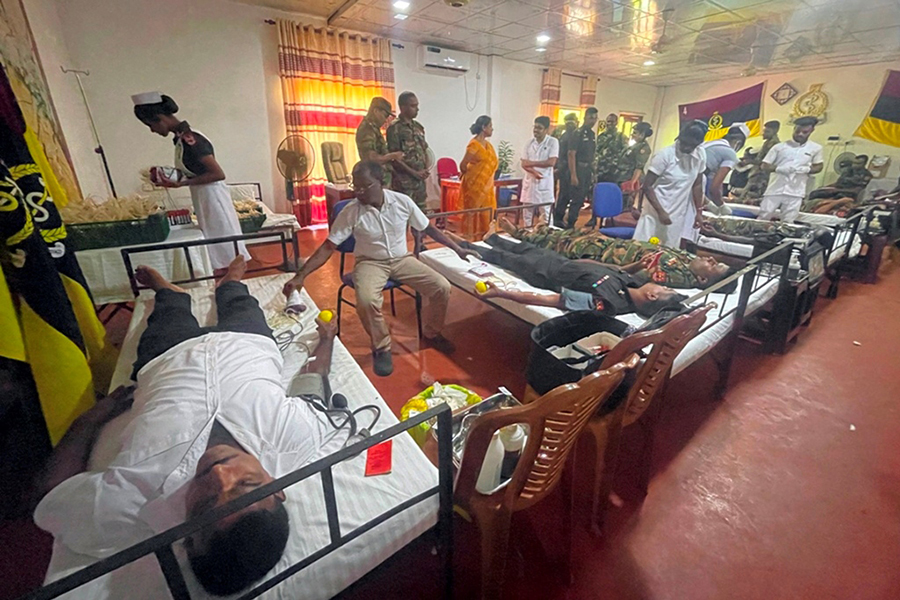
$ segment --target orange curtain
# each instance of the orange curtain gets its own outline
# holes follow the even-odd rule
[[[394,103],[394,74],[389,41],[333,29],[317,28],[279,19],[279,69],[283,93],[285,121],[288,135],[298,134],[309,140],[317,156],[311,176],[303,182],[288,185],[288,197],[293,199],[294,211],[301,225],[326,222],[325,187],[327,180],[321,158],[321,144],[327,140],[343,144],[348,168],[358,161],[355,139],[355,132],[373,97],[382,96]]]
[[[582,111],[587,108],[595,105],[596,103],[597,77],[588,75],[582,79],[582,86],[580,98],[580,104]]]
[[[549,117],[552,123],[556,123],[559,108],[562,70],[555,68],[549,68],[544,70],[541,89],[540,115]]]

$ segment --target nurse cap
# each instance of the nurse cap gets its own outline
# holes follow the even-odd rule
[[[155,91],[153,92],[148,92],[132,95],[131,98],[135,106],[151,104],[157,104],[163,102],[161,92]]]
[[[742,122],[738,122],[732,124],[729,130],[737,130],[741,132],[744,136],[745,140],[750,138],[750,130],[746,123]]]

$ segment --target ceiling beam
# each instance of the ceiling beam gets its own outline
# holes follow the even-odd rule
[[[345,0],[332,14],[328,16],[327,20],[327,24],[330,26],[345,13],[356,4],[357,4],[359,0]]]

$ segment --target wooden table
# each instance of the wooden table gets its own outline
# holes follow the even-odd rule
[[[441,179],[441,212],[448,212],[463,209],[460,190],[462,182],[458,179]],[[498,194],[499,188],[511,187],[515,187],[517,196],[516,204],[520,203],[521,199],[522,185],[522,178],[508,178],[494,180],[495,196],[495,201]]]
[[[354,192],[349,187],[345,188],[338,187],[331,184],[326,184],[325,186],[326,208],[329,228],[334,221],[333,210],[334,205],[341,201],[354,198]]]

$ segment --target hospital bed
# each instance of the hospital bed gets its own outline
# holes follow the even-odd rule
[[[350,410],[369,403],[380,407],[382,415],[369,438],[306,466],[225,505],[102,560],[74,553],[55,542],[45,586],[27,597],[37,599],[59,597],[73,598],[146,600],[171,597],[177,600],[208,597],[193,577],[180,540],[204,526],[285,488],[292,531],[283,557],[266,578],[235,598],[326,599],[341,593],[413,540],[433,530],[437,534],[445,598],[451,595],[452,511],[452,466],[449,408],[437,408],[400,423],[339,339],[335,340],[330,382],[333,391],[346,396]],[[244,280],[253,296],[257,297],[284,355],[284,384],[300,370],[318,338],[314,321],[319,310],[304,290],[302,297],[308,309],[296,321],[282,314],[285,302],[280,290],[291,274],[280,274]],[[127,385],[140,336],[153,306],[152,294],[140,291],[111,385]],[[107,424],[91,456],[90,469],[101,470],[114,458],[120,446],[119,436],[133,416],[130,412]],[[439,468],[435,468],[406,431],[433,417],[438,421]],[[386,439],[393,439],[392,473],[376,477],[363,477],[367,448]],[[180,282],[190,286],[194,312],[201,324],[212,323],[215,313],[212,280]],[[125,253],[129,267],[132,261],[140,265],[139,253]],[[204,243],[219,243],[233,238],[221,238]]]
[[[790,256],[793,246],[792,242],[784,242],[775,248],[752,259],[742,268],[724,280],[704,290],[684,290],[689,297],[686,303],[692,306],[715,302],[718,308],[709,312],[701,331],[682,351],[673,363],[672,375],[677,374],[711,351],[732,333],[739,333],[745,319],[775,297],[780,287],[786,279]],[[419,253],[420,260],[444,276],[456,287],[481,300],[475,289],[475,284],[486,277],[477,273],[490,271],[490,280],[499,287],[547,295],[553,292],[531,286],[516,275],[497,266],[475,261],[464,262],[450,248],[440,247]],[[562,314],[561,309],[521,304],[503,298],[492,298],[483,301],[525,322],[536,325]],[[733,352],[728,348],[721,357],[714,357],[720,369],[720,390],[724,390]],[[644,319],[636,314],[626,314],[616,318],[636,328],[643,324]],[[720,291],[729,287],[733,282],[737,282],[737,290],[727,294]],[[440,219],[442,214],[433,214],[429,218]],[[476,244],[488,247],[481,241]]]

